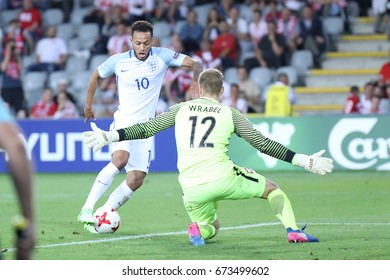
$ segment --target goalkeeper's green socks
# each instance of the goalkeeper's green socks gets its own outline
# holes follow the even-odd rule
[[[272,210],[277,218],[281,221],[285,228],[290,228],[294,230],[295,230],[299,229],[296,224],[295,216],[291,205],[290,201],[284,192],[280,189],[277,189],[273,191],[268,195],[268,201],[270,205]]]

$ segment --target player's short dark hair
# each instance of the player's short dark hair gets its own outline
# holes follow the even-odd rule
[[[277,81],[281,81],[282,77],[283,78],[289,79],[289,78],[288,74],[284,72],[280,72],[279,74],[278,72]]]
[[[206,69],[200,74],[199,79],[199,85],[205,92],[213,94],[219,94],[223,85],[223,81],[224,77],[221,71],[220,71],[216,69]]]
[[[132,26],[132,34],[133,36],[134,32],[141,32],[146,33],[150,32],[153,38],[153,28],[152,24],[147,21],[141,20],[138,21],[135,21]]]
[[[355,93],[359,92],[359,87],[355,85],[353,86],[351,86],[350,91],[351,92]]]

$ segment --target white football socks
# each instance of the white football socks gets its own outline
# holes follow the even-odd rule
[[[105,166],[98,174],[89,194],[87,199],[83,207],[89,209],[93,209],[96,203],[103,194],[108,188],[111,184],[115,176],[120,172],[112,162],[111,162]]]
[[[129,199],[133,192],[128,186],[126,182],[126,180],[125,180],[112,192],[107,201],[104,205],[104,207],[111,208],[115,209],[116,210],[121,206]]]

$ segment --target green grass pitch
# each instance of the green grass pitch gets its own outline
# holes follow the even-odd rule
[[[320,243],[300,244],[289,244],[283,227],[272,213],[267,201],[260,199],[220,202],[219,213],[221,232],[204,247],[190,247],[186,230],[189,220],[181,201],[181,192],[176,173],[152,173],[147,176],[144,184],[119,211],[121,218],[121,226],[115,234],[94,235],[84,231],[82,225],[75,220],[86,198],[96,174],[36,174],[35,181],[36,185],[35,194],[37,225],[37,246],[33,257],[37,260],[213,260],[390,260],[390,203],[390,172],[362,171],[337,171],[325,177],[299,171],[297,172],[269,172],[263,174],[278,184],[290,198],[296,215],[298,226],[308,225],[307,232],[319,238]],[[0,174],[1,187],[0,200],[1,217],[0,240],[3,260],[13,260],[13,232],[9,221],[18,212],[14,192],[7,174]],[[125,178],[123,173],[115,178],[113,184],[99,201],[97,207],[101,206],[111,191]]]

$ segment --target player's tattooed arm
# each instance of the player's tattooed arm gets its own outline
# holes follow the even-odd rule
[[[200,73],[203,71],[203,67],[202,63],[196,60],[195,61],[193,65],[193,81],[196,81],[197,82],[199,78]]]
[[[191,93],[192,99],[198,98],[199,94],[198,81],[200,74],[203,70],[203,66],[201,62],[188,56],[187,55],[183,61],[182,66],[189,67],[191,67],[192,68],[193,76],[191,84]]]

